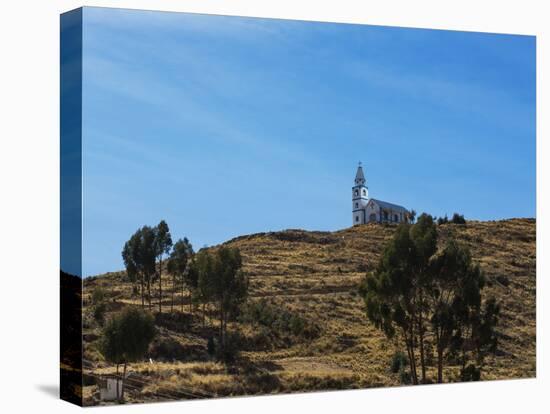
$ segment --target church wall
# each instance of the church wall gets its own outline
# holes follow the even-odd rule
[[[378,205],[374,203],[371,203],[366,209],[366,220],[367,222],[374,221],[379,221],[380,219],[380,209]],[[371,219],[373,219],[372,215],[374,214],[375,215],[374,220]]]

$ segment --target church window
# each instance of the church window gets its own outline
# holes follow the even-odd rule
[[[363,195],[366,195],[366,190],[363,189],[362,193],[363,191]]]
[[[358,208],[358,203],[355,203],[355,208]]]
[[[356,195],[354,196],[358,196],[358,190],[355,190],[354,194]]]
[[[357,216],[356,215],[356,220],[354,221],[358,222],[359,221],[359,217]]]

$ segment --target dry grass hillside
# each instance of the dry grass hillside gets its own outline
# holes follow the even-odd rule
[[[311,232],[296,230],[248,235],[231,240],[224,244],[238,247],[242,253],[245,271],[250,277],[249,302],[265,301],[273,310],[301,316],[310,335],[273,334],[247,323],[232,323],[230,330],[240,332],[244,345],[239,358],[232,364],[221,364],[207,354],[207,338],[215,332],[216,320],[207,317],[204,324],[200,312],[191,313],[186,294],[176,296],[176,311],[170,314],[170,297],[164,297],[163,314],[156,317],[159,334],[150,349],[151,362],[130,365],[128,400],[132,402],[217,396],[389,386],[400,385],[399,375],[391,373],[389,366],[397,344],[387,340],[367,319],[357,288],[365,273],[374,268],[386,242],[393,234],[395,227],[376,224],[368,224],[334,232]],[[536,372],[536,306],[536,223],[534,219],[513,219],[503,221],[481,222],[470,221],[465,225],[445,224],[438,227],[441,242],[451,235],[470,247],[474,258],[486,273],[488,283],[484,292],[501,300],[502,313],[499,328],[499,349],[496,356],[489,358],[482,374],[483,380],[534,377]],[[141,303],[130,284],[124,281],[123,271],[86,279],[84,283],[84,312],[85,404],[98,404],[96,377],[114,372],[114,367],[106,363],[98,350],[100,328],[90,315],[89,296],[98,285],[104,288],[108,298],[108,316],[125,306]],[[446,380],[456,378],[458,368],[446,367]],[[170,290],[169,277],[166,278],[165,292]]]

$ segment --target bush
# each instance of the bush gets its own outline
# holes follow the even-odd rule
[[[510,281],[508,277],[503,275],[498,275],[497,277],[496,275],[496,280],[501,284],[506,287],[507,287],[510,285]]]
[[[368,265],[366,263],[362,262],[357,265],[357,271],[360,272],[367,272],[368,270]]]
[[[301,338],[310,340],[318,337],[320,332],[319,327],[314,323],[282,307],[276,306],[268,303],[264,300],[250,303],[241,309],[240,321],[254,325],[258,325],[262,328],[267,328],[268,333],[274,335],[279,338],[283,338],[289,335],[297,338]]]
[[[397,373],[401,371],[403,367],[407,366],[409,362],[408,361],[408,357],[401,351],[396,351],[392,357],[391,362],[391,372],[393,373]]]
[[[466,224],[466,219],[465,221],[464,215],[461,215],[457,213],[454,213],[452,217],[451,222],[454,224]]]
[[[151,345],[149,349],[149,356],[155,359],[167,361],[176,360],[186,360],[188,356],[188,353],[185,347],[179,342],[176,339],[168,337],[170,338],[157,338]]]
[[[102,326],[104,324],[105,320],[105,315],[107,307],[105,302],[100,302],[92,307],[92,314],[94,319],[98,324]]]
[[[400,379],[400,382],[403,384],[411,384],[411,376],[409,372],[405,368],[401,368],[399,375]]]
[[[104,302],[106,300],[107,296],[106,291],[100,287],[98,285],[93,291],[91,295],[91,301],[93,305],[97,305]]]
[[[228,363],[233,363],[239,357],[241,345],[243,341],[240,333],[236,332],[228,332],[225,341],[225,346],[221,347],[219,343],[215,343],[215,353],[218,360]]]
[[[207,347],[207,351],[210,356],[214,356],[216,351],[216,346],[213,335],[208,338]]]
[[[481,376],[481,370],[472,364],[469,364],[461,373],[461,380],[466,382],[469,381],[479,381]]]

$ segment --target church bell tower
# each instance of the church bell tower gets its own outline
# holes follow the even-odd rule
[[[368,202],[368,189],[361,162],[359,162],[355,178],[354,184],[355,184],[352,188],[352,215],[353,225],[363,224],[366,223],[366,206]]]

